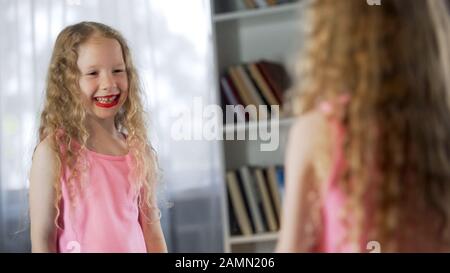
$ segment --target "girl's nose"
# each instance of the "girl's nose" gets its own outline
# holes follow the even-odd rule
[[[110,89],[116,87],[116,83],[113,77],[112,73],[104,73],[101,80],[101,84],[100,89]]]

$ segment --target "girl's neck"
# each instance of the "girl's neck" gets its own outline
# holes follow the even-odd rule
[[[89,132],[91,136],[106,135],[113,136],[117,136],[119,133],[115,125],[114,120],[115,119],[107,119],[103,120],[91,118],[87,118],[87,129]]]
[[[91,150],[99,153],[111,155],[123,155],[128,153],[128,149],[125,138],[119,131],[114,124],[114,120],[106,120],[88,119],[87,124],[87,128],[89,132],[89,138],[87,142],[87,147]]]

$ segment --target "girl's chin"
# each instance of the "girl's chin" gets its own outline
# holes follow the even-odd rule
[[[112,109],[110,108],[106,110],[96,108],[98,109],[92,109],[89,114],[90,117],[95,119],[102,120],[110,119],[114,120],[115,117],[119,111],[117,110],[119,109]]]

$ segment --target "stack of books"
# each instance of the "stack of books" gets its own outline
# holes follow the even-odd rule
[[[273,105],[278,105],[281,112],[283,104],[283,95],[285,90],[289,88],[290,84],[290,79],[284,67],[279,63],[263,60],[257,62],[238,65],[229,67],[220,80],[221,90],[225,105],[241,105],[244,107],[251,105],[258,107],[262,105],[270,106]],[[246,115],[242,112],[238,114],[242,119],[249,120],[264,119],[268,117],[258,117]],[[267,107],[269,114],[271,109]],[[277,115],[280,113],[272,113],[271,114]]]
[[[284,175],[283,168],[279,166],[272,166],[265,168],[244,166],[239,169],[234,171],[228,171],[226,178],[228,197],[230,231],[231,235],[243,235],[248,236],[253,234],[257,234],[275,232],[279,230],[280,222],[281,205],[284,193]]]

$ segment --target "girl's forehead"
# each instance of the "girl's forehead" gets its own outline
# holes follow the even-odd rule
[[[100,44],[105,42],[106,41],[116,41],[118,43],[117,39],[112,38],[103,36],[99,34],[93,34],[87,39],[85,43]]]
[[[115,39],[98,36],[93,36],[79,46],[78,51],[78,61],[79,65],[92,65],[99,61],[112,62],[115,64],[119,62],[123,62],[122,49],[120,43]]]
[[[122,49],[120,44],[119,41],[113,38],[109,38],[97,35],[92,35],[94,36],[89,37],[86,41],[81,44],[80,44],[79,48],[82,49],[82,48],[87,49],[91,48],[92,49],[97,47],[98,48],[103,48],[101,47],[110,48]]]

